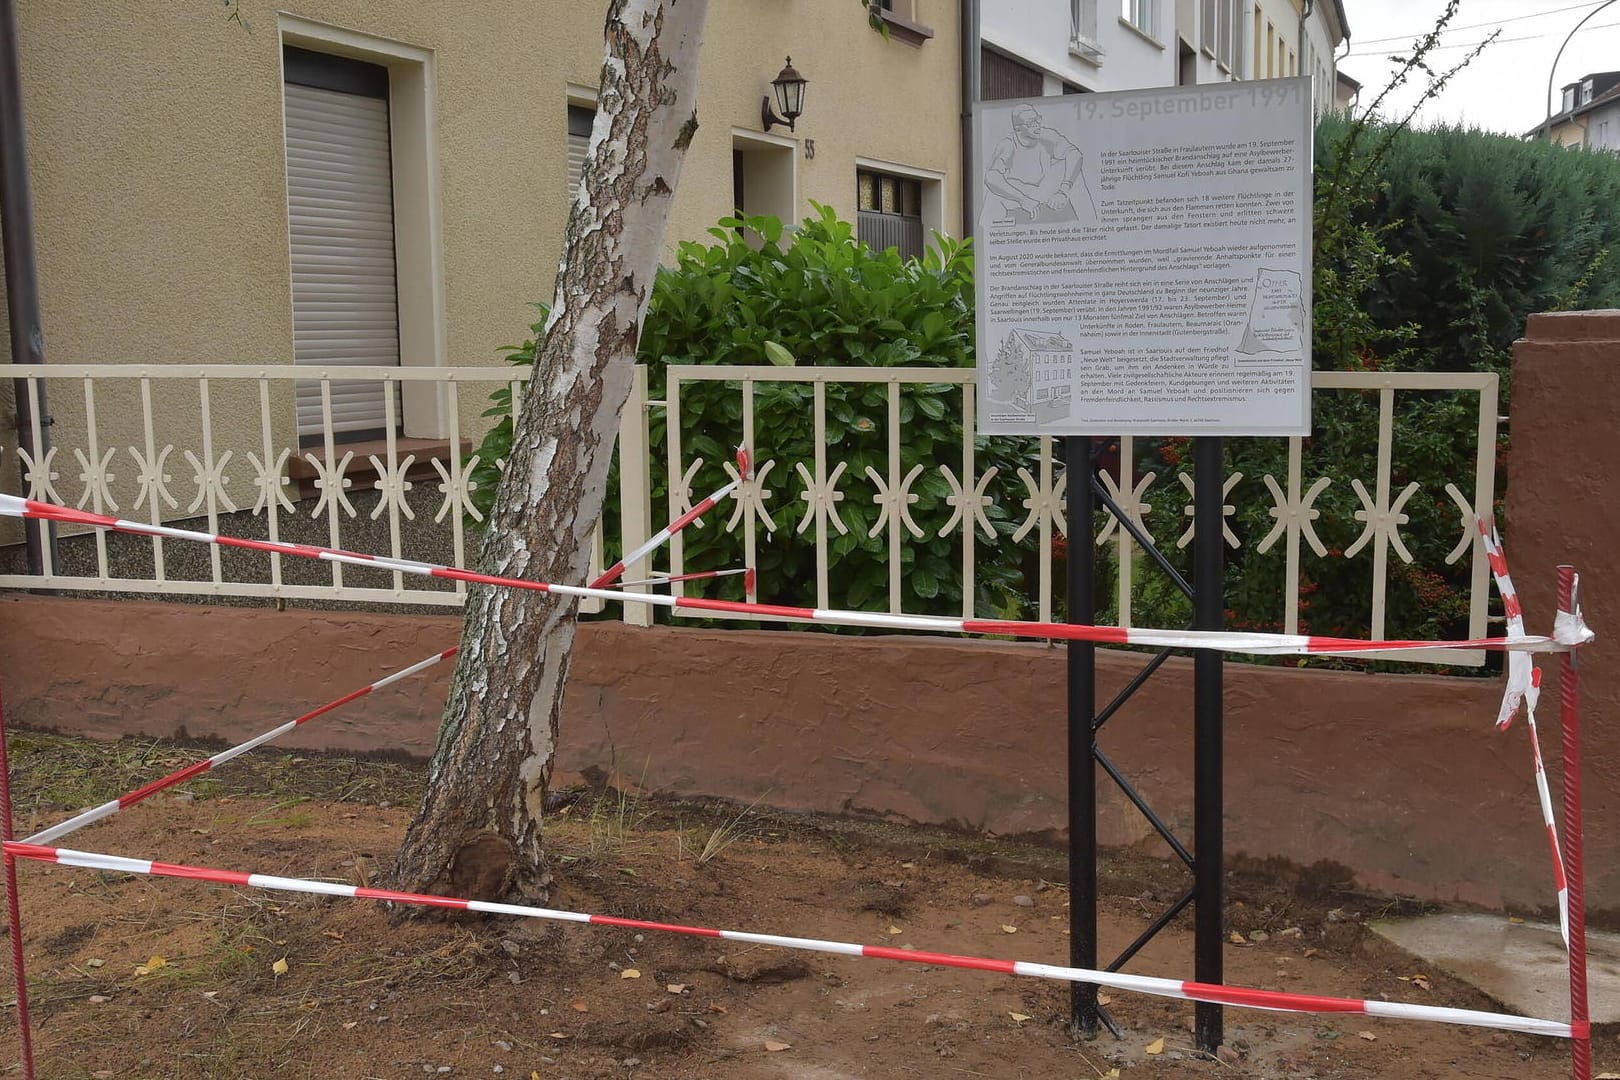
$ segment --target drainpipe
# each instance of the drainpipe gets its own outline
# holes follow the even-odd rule
[[[44,345],[39,307],[37,272],[22,97],[20,50],[15,0],[0,0],[0,216],[12,363],[44,365]],[[36,382],[41,438],[37,446],[33,438],[34,414],[28,379],[14,380],[18,444],[41,469],[49,447],[50,416],[43,382]],[[37,578],[46,572],[45,552],[39,529],[24,523],[29,573]],[[58,570],[55,526],[46,527],[52,573]]]
[[[973,106],[980,98],[980,64],[981,40],[980,0],[959,0],[960,75],[962,100],[961,115],[961,155],[962,177],[961,188],[962,238],[974,236],[974,198],[976,187],[973,146]]]
[[[1336,108],[1338,83],[1337,78],[1338,68],[1343,59],[1349,56],[1351,42],[1347,34],[1343,44],[1345,51],[1341,54],[1337,52],[1333,53],[1334,63],[1332,71],[1333,81],[1332,93]],[[1359,98],[1362,88],[1358,86],[1349,103],[1346,115],[1352,115],[1359,106]]]
[[[1305,45],[1307,37],[1306,25],[1314,9],[1314,0],[1303,0],[1303,6],[1299,21],[1296,48],[1296,65],[1305,55]]]

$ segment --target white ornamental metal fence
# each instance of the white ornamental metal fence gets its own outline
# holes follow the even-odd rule
[[[596,538],[596,563],[636,546],[662,523],[688,510],[733,443],[751,447],[755,468],[703,529],[735,534],[744,563],[757,567],[767,537],[782,532],[814,567],[797,596],[761,566],[750,600],[901,611],[916,550],[927,539],[950,538],[964,616],[989,616],[976,581],[1015,566],[1032,615],[1049,620],[1060,593],[1053,539],[1067,536],[1063,469],[1050,438],[1024,440],[1028,455],[1010,464],[999,446],[974,437],[974,373],[961,369],[672,366],[666,369],[662,399],[648,396],[646,369],[638,369],[621,427],[615,536]],[[0,367],[0,386],[18,378],[35,398],[49,386],[52,449],[38,462],[10,443],[0,448],[0,485],[33,497],[146,520],[203,519],[211,531],[236,531],[466,565],[476,554],[474,466],[453,448],[478,442],[490,421],[480,417],[493,390],[505,387],[521,402],[523,374],[500,368],[368,368],[329,373],[289,365],[54,365]],[[1281,563],[1275,614],[1281,630],[1297,631],[1306,557],[1365,563],[1364,629],[1384,638],[1393,567],[1414,564],[1407,509],[1420,485],[1402,481],[1397,401],[1402,395],[1463,396],[1476,417],[1474,445],[1455,448],[1455,469],[1438,492],[1457,512],[1445,564],[1469,559],[1468,635],[1485,636],[1488,623],[1488,567],[1473,541],[1472,516],[1490,512],[1496,481],[1497,378],[1491,374],[1315,373],[1318,416],[1340,395],[1375,395],[1378,409],[1376,462],[1368,476],[1329,476],[1313,463],[1309,439],[1286,439],[1286,467],[1269,476],[1227,476],[1228,513],[1259,498],[1271,523],[1263,536],[1226,539]],[[445,606],[462,602],[464,585],[270,556],[236,559],[234,553],[179,556],[176,542],[95,535],[63,538],[75,553],[40,574],[0,573],[0,587]],[[1172,468],[1138,470],[1139,445],[1127,436],[1103,484],[1133,522],[1148,530],[1152,504],[1186,506],[1186,528],[1154,541],[1172,549],[1191,542],[1191,477]],[[331,384],[359,379],[384,383],[388,427],[374,443],[357,448],[331,431]],[[1131,626],[1143,581],[1141,549],[1115,524],[1094,539],[1112,555],[1116,619]],[[885,567],[880,588],[859,603],[833,592],[834,573],[858,530]],[[1335,551],[1322,544],[1319,496],[1333,484],[1354,491],[1356,540]],[[314,381],[321,390],[324,430],[316,446],[298,446],[294,388]],[[625,572],[629,581],[719,567],[689,565],[687,537],[677,534],[664,551]],[[400,393],[438,418],[441,446],[424,459],[424,445],[399,434]],[[927,418],[956,432],[927,462],[908,450],[908,427]],[[848,456],[845,433],[852,423],[870,436],[862,455]],[[801,408],[792,454],[784,449],[784,411]],[[621,617],[643,624],[651,611],[627,604]],[[772,420],[757,430],[758,403],[768,398]],[[1482,656],[1451,653],[1442,661],[1481,663]],[[865,411],[852,420],[845,406],[853,394]],[[695,398],[702,398],[702,422],[689,423]],[[665,490],[654,506],[654,474]]]
[[[50,442],[37,461],[11,437],[0,449],[0,488],[36,498],[153,523],[205,519],[208,532],[230,532],[466,565],[477,555],[476,457],[457,452],[476,445],[492,422],[482,416],[494,391],[505,388],[520,405],[526,372],[490,367],[435,368],[355,367],[329,371],[291,365],[0,365],[0,386],[29,394],[35,446]],[[456,606],[464,601],[466,584],[270,555],[251,556],[179,542],[63,530],[56,548],[42,543],[42,574],[19,572],[22,527],[44,533],[44,522],[6,523],[0,545],[12,545],[11,573],[0,574],[0,588],[409,605]],[[385,427],[361,443],[334,431],[334,402],[346,389],[367,382],[381,385]],[[628,540],[645,535],[646,493],[632,493],[632,505],[620,511]],[[426,415],[438,437],[408,438],[402,419],[412,405]],[[299,412],[315,401],[322,424],[317,437],[299,436]],[[601,566],[602,540],[597,536],[595,560]],[[45,399],[52,424],[44,427]]]
[[[705,401],[703,429],[711,442],[732,440],[753,448],[756,474],[737,489],[733,513],[719,527],[741,532],[744,561],[756,566],[762,535],[788,529],[815,549],[815,583],[802,597],[773,593],[768,573],[754,579],[770,603],[852,606],[828,589],[835,542],[848,531],[848,507],[866,501],[877,510],[866,537],[884,539],[888,576],[882,609],[901,612],[907,546],[930,537],[955,536],[960,560],[962,616],[995,618],[997,611],[979,610],[975,577],[1010,558],[1033,559],[1033,577],[1024,588],[1038,619],[1051,620],[1064,584],[1054,572],[1054,537],[1067,538],[1064,471],[1053,438],[1026,439],[1031,451],[1008,478],[984,463],[986,440],[974,438],[975,388],[972,370],[928,368],[812,368],[689,366],[667,368],[665,400],[647,404],[667,408],[667,486],[673,515],[690,507],[699,460],[684,453],[682,395],[695,386],[720,383],[736,390],[738,408],[717,410],[711,393]],[[1286,439],[1286,469],[1250,479],[1231,471],[1224,486],[1229,518],[1243,501],[1262,497],[1271,527],[1253,543],[1255,555],[1280,559],[1282,585],[1273,608],[1279,629],[1292,634],[1299,629],[1305,548],[1318,559],[1364,560],[1368,571],[1356,635],[1385,639],[1393,559],[1413,567],[1416,558],[1403,536],[1408,504],[1422,489],[1417,481],[1400,482],[1398,397],[1460,397],[1472,407],[1474,444],[1453,447],[1455,467],[1439,492],[1457,512],[1444,566],[1468,559],[1467,635],[1487,635],[1490,571],[1477,542],[1475,514],[1490,516],[1496,481],[1497,375],[1486,373],[1313,373],[1314,406],[1320,416],[1342,394],[1377,396],[1377,447],[1370,476],[1328,476],[1312,466],[1306,437]],[[1138,471],[1138,439],[1120,439],[1118,469],[1101,478],[1120,510],[1162,547],[1184,548],[1193,540],[1191,471]],[[828,413],[831,387],[881,387],[881,402],[865,397],[875,416],[861,418],[883,432],[887,455],[882,467],[853,468],[833,450],[839,420]],[[786,470],[772,451],[781,431],[756,427],[756,400],[774,386],[806,385],[813,452]],[[959,437],[939,460],[902,466],[907,437],[902,415],[920,390],[943,402],[959,424]],[[1113,554],[1115,615],[1119,625],[1133,625],[1133,602],[1145,576],[1135,570],[1145,556],[1126,531],[1109,520],[1094,539]],[[1337,551],[1325,546],[1318,534],[1322,511],[1313,505],[1331,484],[1347,485],[1356,495],[1356,538]],[[1155,501],[1181,505],[1184,528],[1154,537],[1147,515]],[[1402,660],[1478,666],[1484,654],[1412,650],[1399,654]],[[932,519],[919,520],[917,489],[933,471],[946,488]],[[670,574],[688,573],[685,538],[677,535],[670,543]],[[991,509],[998,506],[1009,528],[993,528]],[[1225,539],[1234,550],[1244,542],[1228,528]]]

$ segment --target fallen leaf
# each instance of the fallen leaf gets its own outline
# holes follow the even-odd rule
[[[137,966],[134,970],[135,976],[144,976],[168,966],[165,958],[161,956],[153,955],[145,964]]]
[[[551,1032],[546,1037],[554,1039],[563,1040],[567,1039],[571,1036],[561,1032]]]
[[[107,1002],[110,998],[103,995],[91,995],[88,999],[89,1002],[93,1004],[99,1004]]]
[[[105,966],[106,960],[102,958],[92,958],[85,961],[84,966],[88,968],[95,969]]]
[[[1023,1022],[1028,1021],[1032,1017],[1029,1015],[1010,1011],[1009,1016],[1015,1023],[1021,1026]]]
[[[287,973],[289,969],[289,965],[285,957],[275,961],[272,965],[272,969],[273,973],[279,976]]]
[[[589,1008],[586,1002],[582,999],[571,1002],[571,1006],[575,1012],[585,1013],[589,1012]]]
[[[716,1003],[710,1002],[707,1007],[708,1011],[718,1014],[728,1014],[729,1010],[725,1007]]]
[[[784,1042],[773,1040],[766,1040],[764,1044],[766,1052],[779,1052],[787,1050],[791,1048],[791,1044]]]
[[[322,936],[325,936],[339,942],[343,942],[344,938],[342,934],[335,931],[327,930],[322,932]]]
[[[1302,955],[1306,958],[1310,958],[1320,954],[1320,950],[1313,947],[1304,949]]]
[[[1158,1055],[1163,1053],[1165,1046],[1165,1041],[1162,1036],[1148,1045],[1145,1050],[1146,1054],[1151,1055]]]
[[[686,984],[672,983],[674,984],[667,984],[665,988],[668,993],[678,995],[683,993],[687,989]]]
[[[639,970],[632,968],[627,968],[620,972],[621,979],[638,979],[642,976]]]
[[[1357,1033],[1358,1038],[1371,1042],[1373,1041],[1377,1041],[1377,1037],[1372,1031],[1361,1031]]]
[[[1249,943],[1240,933],[1234,931],[1229,934],[1229,940],[1232,944],[1239,945],[1244,945]]]
[[[1426,991],[1433,989],[1426,975],[1420,973],[1409,976],[1402,976],[1397,978],[1401,981],[1409,982],[1418,987]]]
[[[1112,1003],[1111,997],[1105,993],[1099,992],[1097,995],[1097,1002],[1101,1005],[1106,1006]]]
[[[896,926],[890,925],[886,932],[890,935],[899,935],[904,933],[904,931]]]
[[[1004,933],[1010,934],[1014,934],[1018,932],[1018,928],[1014,925],[1008,924],[1002,924],[1000,928]]]
[[[342,1026],[344,1030],[351,1030],[357,1026],[358,1021],[347,1021],[349,1022],[344,1022]]]
[[[1512,924],[1516,924],[1521,925],[1526,921],[1520,917],[1509,917],[1508,921]],[[1615,1077],[1620,1078],[1620,1074],[1606,1073],[1601,1076],[1608,1077]]]
[[[1116,1067],[1110,1069],[1108,1073],[1104,1075],[1104,1080],[1117,1080],[1121,1075],[1120,1070]]]

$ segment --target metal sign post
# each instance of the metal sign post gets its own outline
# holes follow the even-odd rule
[[[1195,980],[1217,985],[1223,984],[1222,927],[1223,881],[1223,657],[1219,651],[1199,650],[1194,657],[1194,716]],[[1223,630],[1223,471],[1222,439],[1206,435],[1194,442],[1194,624],[1196,629]],[[1223,1041],[1222,1007],[1201,1002],[1195,1006],[1195,1032],[1198,1049],[1212,1054]]]
[[[974,107],[971,197],[975,215],[979,434],[1063,437],[1066,466],[1069,622],[1095,622],[1093,510],[1099,504],[1193,603],[1193,628],[1219,630],[1223,623],[1223,437],[1310,434],[1311,109],[1308,77],[978,103]],[[1162,650],[1099,712],[1093,644],[1068,644],[1067,750],[1070,840],[1071,963],[1098,969],[1096,772],[1106,772],[1192,874],[1194,883],[1107,967],[1116,971],[1190,904],[1195,910],[1197,982],[1222,984],[1222,656],[1206,649],[1194,654],[1194,846],[1183,844],[1098,744],[1097,733],[1170,655]],[[1094,437],[1103,434],[1194,437],[1193,581],[1192,585],[1098,482]],[[1076,985],[1071,1000],[1071,1025],[1082,1035],[1113,1025],[1092,987]],[[1195,1025],[1198,1047],[1213,1054],[1223,1038],[1221,1006],[1198,1004]],[[1131,490],[1135,462],[1120,461],[1120,487]]]
[[[1070,893],[1070,966],[1096,970],[1098,963],[1097,922],[1095,712],[1095,644],[1076,640],[1067,643],[1068,826],[1070,841],[1069,875]],[[1068,623],[1090,624],[1095,620],[1094,583],[1094,546],[1090,541],[1094,502],[1090,480],[1094,472],[1091,437],[1069,436],[1064,439],[1068,498],[1068,519],[1071,538],[1067,556],[1067,597]],[[1079,1034],[1090,1038],[1098,1033],[1100,1013],[1096,986],[1076,982],[1071,985],[1071,1026]]]

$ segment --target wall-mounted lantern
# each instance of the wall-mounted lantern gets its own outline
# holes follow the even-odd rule
[[[773,125],[785,124],[790,130],[794,130],[794,122],[802,113],[807,80],[793,67],[789,55],[785,66],[771,83],[774,92],[776,109],[780,114],[772,109],[772,99],[767,95],[762,102],[762,128],[768,132]]]

